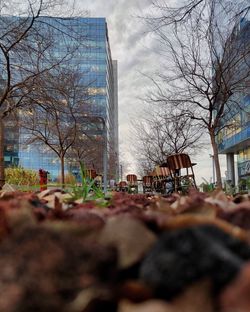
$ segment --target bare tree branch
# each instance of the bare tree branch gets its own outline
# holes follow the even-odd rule
[[[180,117],[184,115],[191,120],[196,122],[197,126],[206,130],[210,137],[216,168],[218,186],[222,186],[216,136],[221,132],[236,126],[238,116],[237,111],[244,109],[243,104],[238,98],[249,89],[250,85],[250,23],[246,21],[244,29],[241,23],[236,17],[243,13],[246,14],[249,10],[249,4],[246,6],[246,1],[242,1],[236,5],[229,6],[226,0],[193,0],[184,2],[182,6],[175,8],[171,8],[163,1],[154,3],[157,9],[155,15],[150,18],[150,27],[156,23],[156,28],[152,28],[164,49],[167,61],[166,66],[162,65],[159,73],[151,81],[157,81],[155,90],[148,94],[147,102],[157,103],[166,106],[169,111],[176,111]]]

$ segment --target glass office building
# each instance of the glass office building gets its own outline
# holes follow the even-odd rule
[[[227,180],[235,186],[235,175],[234,156],[237,155],[237,166],[239,181],[247,180],[250,176],[250,83],[250,77],[244,80],[245,85],[242,89],[242,91],[232,95],[230,98],[229,109],[224,121],[224,125],[228,125],[219,134],[217,138],[219,153],[226,154],[227,162]],[[249,52],[250,46],[250,20],[243,17],[235,30],[234,36],[239,42],[244,43],[243,47],[249,51],[244,50],[246,56],[244,59],[239,65],[239,70],[237,74],[237,79],[249,75],[250,71],[250,56]]]
[[[108,178],[117,178],[118,170],[118,111],[117,68],[117,61],[112,60],[111,51],[109,41],[107,24],[105,18],[63,18],[41,17],[39,26],[43,32],[51,32],[53,39],[53,46],[50,52],[50,56],[56,60],[64,57],[69,49],[73,50],[71,57],[66,57],[63,66],[73,69],[75,68],[82,73],[82,84],[87,90],[89,96],[89,100],[84,106],[84,112],[85,120],[91,119],[91,123],[93,123],[93,118],[97,117],[97,122],[105,124],[104,130],[92,133],[94,138],[99,141],[104,137],[106,137],[108,156]],[[38,170],[41,168],[50,172],[52,178],[58,177],[60,173],[60,164],[57,155],[40,145],[25,145],[25,131],[19,128],[18,133],[9,136],[19,140],[19,145],[15,144],[15,150],[10,151],[10,143],[7,138],[5,158],[6,165],[18,164],[23,167]],[[95,164],[98,173],[102,174],[103,168],[103,161],[102,157],[103,151],[101,151]],[[66,163],[66,169],[72,167],[72,161],[70,165]]]

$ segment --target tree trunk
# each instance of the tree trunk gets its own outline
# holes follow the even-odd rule
[[[5,183],[5,176],[4,169],[5,165],[4,164],[4,122],[2,117],[0,117],[0,189],[2,189],[2,188]]]
[[[222,184],[221,173],[219,160],[218,147],[215,140],[215,136],[214,132],[210,132],[211,145],[212,145],[214,160],[216,175],[216,182],[217,188],[223,189],[222,188]]]
[[[62,188],[66,187],[65,186],[65,180],[64,165],[64,156],[62,156],[60,157],[61,165],[61,180]]]

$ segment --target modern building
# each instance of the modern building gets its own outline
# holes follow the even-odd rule
[[[117,62],[112,59],[108,33],[107,23],[105,18],[84,18],[80,17],[68,18],[40,17],[40,22],[41,31],[49,31],[53,38],[53,47],[50,52],[51,57],[55,59],[64,57],[67,53],[68,49],[72,49],[70,57],[65,57],[65,62],[63,66],[70,68],[77,68],[82,74],[82,83],[84,87],[88,86],[87,90],[89,97],[88,103],[84,107],[85,123],[91,125],[96,118],[96,124],[102,124],[102,131],[91,130],[90,125],[88,134],[95,139],[97,144],[101,146],[94,158],[94,162],[85,164],[89,167],[95,167],[98,173],[102,174],[104,169],[103,154],[107,152],[107,167],[108,177],[113,179],[117,178],[119,166],[118,159],[118,94],[117,71]],[[19,128],[18,135],[16,128],[13,132],[9,131],[10,138],[7,137],[5,152],[5,157],[6,165],[12,165],[17,164],[23,167],[38,170],[41,168],[50,172],[52,178],[58,177],[60,173],[60,164],[57,155],[47,149],[44,151],[33,144],[25,145],[25,131]],[[75,167],[73,159],[68,159],[68,163],[66,163],[66,170]],[[10,140],[19,138],[19,144],[13,144]]]
[[[230,46],[238,49],[239,45],[242,49],[238,51],[239,55],[245,55],[238,64],[237,67],[232,75],[232,85],[236,76],[239,82],[242,76],[242,90],[231,95],[228,104],[228,110],[223,122],[222,126],[226,126],[219,134],[217,138],[218,146],[220,154],[226,154],[227,162],[227,180],[233,185],[235,185],[235,179],[236,175],[235,168],[235,160],[237,156],[237,166],[239,182],[245,184],[248,178],[250,180],[250,74],[250,21],[246,18],[242,18],[235,28],[231,38],[237,46],[232,45]],[[231,51],[227,51],[234,57],[236,57],[235,53]]]

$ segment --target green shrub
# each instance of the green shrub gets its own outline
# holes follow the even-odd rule
[[[238,183],[239,191],[239,192],[244,193],[245,193],[249,192],[250,188],[250,177],[248,177],[240,179]]]
[[[39,177],[38,172],[29,169],[25,169],[21,167],[11,167],[5,169],[5,177],[6,183],[12,184],[15,185],[21,185],[30,186],[39,185]]]
[[[80,163],[81,184],[79,185],[72,185],[71,191],[72,199],[82,199],[83,202],[88,199],[91,200],[103,199],[104,200],[105,195],[102,190],[101,186],[97,186],[96,184],[96,180],[94,179],[90,179],[87,174],[85,166],[83,162]]]
[[[215,188],[213,184],[213,183],[206,182],[205,184],[204,182],[199,186],[201,187],[203,192],[208,193],[208,192],[212,192]]]

